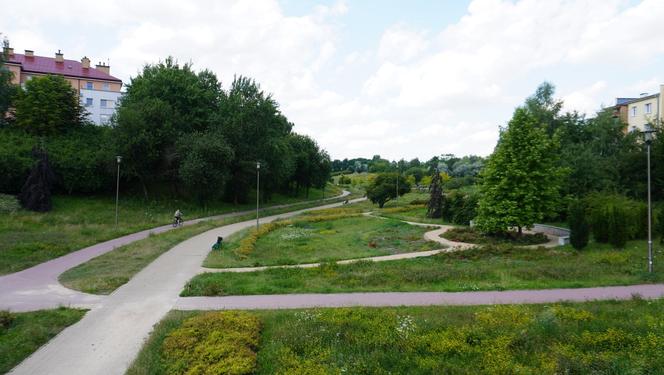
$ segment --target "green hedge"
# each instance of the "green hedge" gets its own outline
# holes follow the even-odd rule
[[[476,214],[479,197],[477,193],[467,193],[457,190],[453,190],[444,195],[443,204],[443,216],[444,220],[461,225],[469,225],[469,222],[475,218]]]
[[[586,203],[590,212],[591,229],[595,240],[601,243],[610,243],[618,248],[622,248],[627,240],[637,239],[646,237],[647,233],[647,206],[644,202],[639,202],[617,194],[601,194],[597,193],[586,198]]]

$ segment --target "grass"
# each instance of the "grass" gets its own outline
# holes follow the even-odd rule
[[[75,323],[82,318],[86,311],[82,310],[62,308],[51,310],[44,310],[32,312],[20,313],[12,313],[13,320],[8,327],[0,327],[0,373],[6,373],[47,342],[65,328]]]
[[[216,227],[255,218],[254,213],[203,222],[152,236],[118,248],[71,269],[60,275],[59,280],[62,284],[72,289],[94,294],[109,294],[128,281],[132,277],[159,256],[181,242],[191,237]],[[294,208],[272,208],[266,210],[261,214],[264,216],[287,212]],[[308,202],[297,205],[298,209],[312,207],[322,204],[318,202]],[[339,201],[339,199],[330,202]]]
[[[231,274],[225,273],[208,273],[195,276],[185,287],[182,296],[246,295],[296,293],[376,292],[389,291],[460,291],[561,288],[571,288],[660,282],[664,281],[664,270],[659,266],[652,275],[646,272],[646,241],[630,241],[624,250],[614,250],[610,246],[592,243],[583,251],[577,252],[569,246],[546,249],[521,248],[507,245],[489,246],[451,253],[443,253],[430,257],[384,262],[361,262],[345,265],[331,263],[308,269],[273,269],[257,272]],[[659,247],[655,255],[660,258],[664,253]]]
[[[145,202],[144,199],[120,197],[120,225],[115,228],[115,204],[114,197],[106,196],[53,196],[53,211],[46,213],[39,213],[16,209],[15,202],[11,197],[5,195],[0,198],[0,275],[16,272],[91,245],[142,230],[170,223],[174,211],[179,207],[183,212],[186,219],[190,219],[255,208],[254,204],[236,205],[220,202],[203,207],[180,200],[167,200]],[[304,197],[290,197],[275,195],[270,205],[285,204],[304,200]],[[322,192],[318,190],[311,190],[309,200],[321,198]],[[327,196],[339,195],[340,189],[336,187],[326,189]]]
[[[443,307],[354,308],[259,311],[248,313],[262,322],[262,329],[257,352],[255,374],[487,374],[655,374],[664,372],[664,321],[661,312],[664,308],[664,300],[649,301],[635,299],[627,301],[611,301],[571,304]],[[166,359],[164,342],[169,335],[193,317],[212,316],[206,312],[190,312],[172,311],[160,322],[126,374],[166,374],[165,369],[174,363]],[[228,360],[222,353],[216,358]]]
[[[278,228],[258,238],[253,251],[246,255],[237,252],[239,244],[251,229],[236,233],[224,245],[221,251],[211,251],[203,265],[207,267],[218,268],[309,263],[327,261],[358,258],[428,250],[440,248],[440,244],[424,240],[423,235],[428,229],[403,223],[399,221],[362,216],[317,222],[306,221],[306,215],[290,225]]]
[[[539,233],[523,233],[520,237],[517,232],[510,232],[492,235],[486,235],[474,228],[468,227],[457,227],[446,231],[440,236],[452,241],[479,244],[490,244],[494,245],[499,244],[530,245],[535,245],[547,243],[549,240],[546,235]]]
[[[414,191],[399,197],[399,201],[388,201],[382,210],[375,205],[372,210],[376,215],[405,221],[434,224],[451,224],[441,218],[435,219],[426,217],[427,208],[422,202],[427,201],[430,197],[429,193],[423,193]]]

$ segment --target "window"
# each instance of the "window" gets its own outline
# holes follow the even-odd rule
[[[634,105],[631,109],[631,115],[632,117],[636,117],[637,113],[637,107],[635,106]]]
[[[86,98],[85,101],[85,107],[91,107],[93,104],[93,98]]]
[[[89,82],[89,80],[86,84],[86,89],[88,89],[92,90],[93,88],[93,82]]]
[[[646,103],[645,106],[645,112],[646,114],[650,114],[652,111],[652,103]]]
[[[109,108],[113,107],[113,102],[112,100],[102,99],[100,101],[100,107],[103,108]]]
[[[110,84],[108,83],[103,83],[103,86],[102,87],[104,91],[110,91]]]
[[[104,124],[109,122],[110,118],[110,116],[109,115],[101,114],[100,117],[100,123]]]

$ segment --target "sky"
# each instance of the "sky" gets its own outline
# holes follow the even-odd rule
[[[336,159],[380,156],[390,159],[424,159],[443,154],[488,156],[496,144],[500,126],[505,126],[514,111],[544,80],[556,85],[556,96],[565,102],[565,110],[582,112],[591,116],[598,109],[615,104],[615,98],[657,92],[664,81],[664,44],[661,40],[664,0],[587,0],[569,1],[547,0],[443,0],[431,1],[357,0],[301,1],[292,0],[210,1],[140,0],[90,2],[79,0],[60,0],[57,5],[45,0],[23,0],[6,9],[0,20],[0,31],[17,53],[30,48],[38,55],[50,56],[60,49],[69,60],[85,56],[111,64],[111,74],[128,83],[145,65],[172,56],[182,63],[192,62],[195,69],[209,69],[215,72],[226,89],[237,74],[254,78],[266,92],[271,93],[298,133],[310,135]]]

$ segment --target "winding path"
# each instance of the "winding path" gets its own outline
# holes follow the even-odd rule
[[[101,302],[107,296],[93,295],[73,290],[65,287],[59,283],[58,278],[62,273],[68,270],[117,248],[146,238],[153,234],[157,234],[173,230],[173,226],[169,224],[123,236],[115,239],[99,243],[15,273],[0,276],[0,310],[21,311],[30,311],[65,306],[81,308],[92,308]],[[182,224],[186,226],[197,224],[204,221],[235,217],[256,212],[253,210],[230,213],[186,221]],[[271,206],[260,210],[286,208],[305,203],[305,202]],[[351,193],[344,190],[342,194],[325,200],[339,199],[347,196]]]
[[[88,375],[115,374],[123,374],[140,349],[144,340],[148,337],[153,325],[160,321],[176,304],[180,292],[188,280],[197,273],[211,246],[219,235],[224,237],[255,224],[254,219],[219,227],[203,233],[182,242],[160,256],[137,274],[128,282],[106,297],[101,299],[80,321],[66,329],[11,371],[10,374]],[[262,222],[268,222],[281,218],[288,218],[306,211],[336,207],[343,203],[335,203],[261,218]]]
[[[254,225],[255,221],[251,220],[223,226],[195,236],[177,245],[157,258],[129,281],[107,297],[92,296],[70,291],[57,283],[57,277],[61,272],[124,244],[146,237],[152,232],[165,231],[167,227],[141,232],[91,247],[18,273],[0,278],[0,308],[8,303],[15,309],[37,306],[35,301],[45,299],[47,307],[58,301],[65,301],[67,305],[91,307],[82,320],[66,329],[11,371],[11,374],[48,374],[52,375],[101,374],[123,374],[140,349],[155,324],[172,309],[234,309],[371,306],[518,303],[546,303],[566,300],[581,301],[600,299],[627,299],[637,294],[645,298],[659,298],[664,296],[664,284],[572,289],[445,293],[362,293],[211,297],[179,297],[179,293],[190,278],[201,271],[201,265],[218,235],[226,237],[235,232]],[[290,217],[306,211],[340,206],[342,202],[262,218],[263,222]],[[427,233],[429,239],[445,240],[438,235],[448,228],[442,227]],[[451,247],[472,245],[453,243]]]

